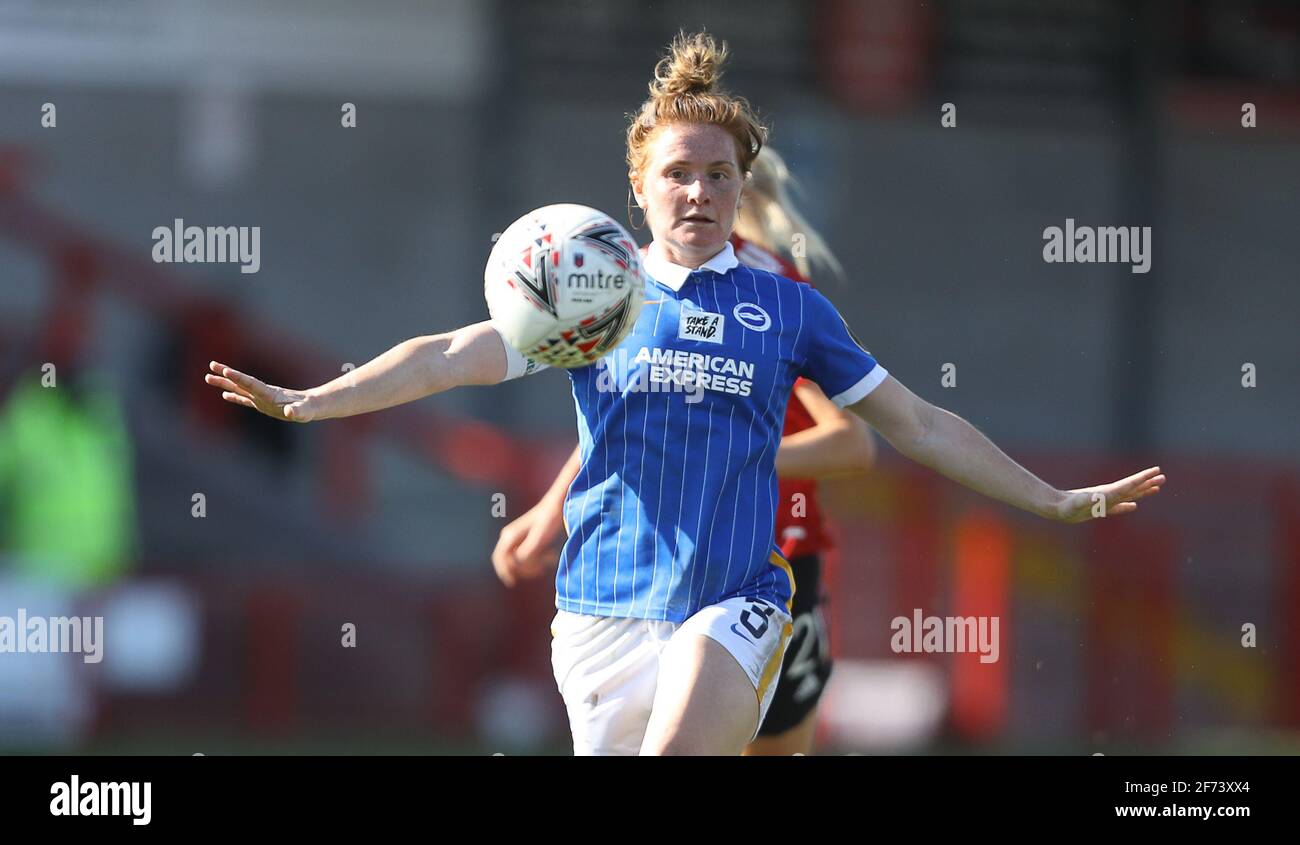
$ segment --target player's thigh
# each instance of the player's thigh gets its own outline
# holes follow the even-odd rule
[[[783,653],[791,631],[790,618],[785,610],[763,600],[736,598],[703,609],[682,624],[661,655],[658,688],[642,748],[642,754],[739,754],[753,737],[772,696]]]
[[[758,707],[752,684],[734,658],[718,643],[700,634],[685,634],[675,640],[662,657],[660,680],[641,750],[642,755],[729,755],[739,753],[752,732],[757,719]]]

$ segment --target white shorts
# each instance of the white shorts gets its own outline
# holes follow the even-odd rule
[[[754,687],[759,703],[759,726],[772,700],[787,643],[792,631],[791,617],[786,609],[760,599],[734,598],[702,609],[682,623],[645,619],[601,617],[558,611],[552,625],[552,661],[556,680],[568,712],[576,755],[638,755],[650,716],[661,671],[673,672],[673,663],[660,660],[667,645],[677,633],[701,634],[723,645],[745,671]]]

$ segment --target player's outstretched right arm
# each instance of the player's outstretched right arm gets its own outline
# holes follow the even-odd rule
[[[489,322],[485,321],[442,334],[412,338],[397,345],[367,363],[323,385],[305,390],[294,390],[267,384],[217,361],[210,362],[210,373],[204,378],[207,383],[222,390],[222,398],[280,420],[306,422],[357,415],[392,407],[459,386],[497,384],[507,376],[507,355],[502,338]]]

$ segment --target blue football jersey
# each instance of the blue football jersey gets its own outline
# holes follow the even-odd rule
[[[773,539],[778,493],[775,459],[791,387],[801,374],[818,384],[840,408],[858,401],[885,380],[887,372],[857,343],[833,305],[812,287],[772,273],[739,265],[731,244],[695,272],[667,262],[653,244],[645,256],[646,302],[631,333],[617,348],[591,366],[569,370],[577,413],[582,467],[568,491],[563,513],[568,535],[556,576],[557,608],[581,614],[683,621],[701,608],[738,596],[758,598],[788,607],[795,585]]]

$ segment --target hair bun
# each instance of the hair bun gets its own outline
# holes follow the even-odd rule
[[[688,35],[680,31],[672,42],[669,55],[659,61],[655,69],[655,79],[650,85],[651,97],[706,94],[714,91],[721,76],[721,69],[728,56],[726,43],[719,45],[707,32]]]

